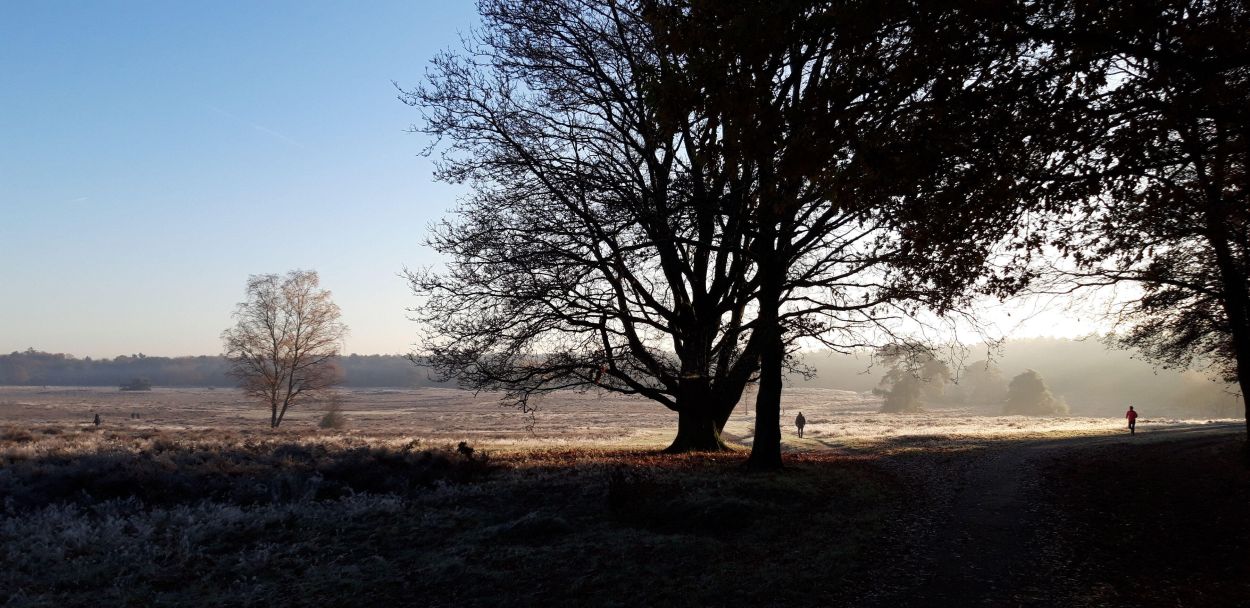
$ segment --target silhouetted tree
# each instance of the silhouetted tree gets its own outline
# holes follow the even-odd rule
[[[1037,49],[1015,32],[1014,4],[999,8],[973,3],[940,6],[907,2],[718,2],[694,0],[653,3],[651,14],[665,48],[674,50],[690,104],[718,128],[720,164],[733,170],[738,214],[751,220],[755,234],[750,251],[759,283],[752,340],[760,342],[761,374],[751,465],[764,469],[780,466],[780,401],[787,346],[802,334],[845,349],[847,335],[862,339],[864,327],[882,327],[882,316],[910,316],[923,306],[946,312],[986,276],[986,262],[993,244],[1012,227],[1031,186],[1027,173],[1038,161],[1030,137],[1014,129],[1017,106],[1037,103],[1034,92],[1049,86],[1052,76],[1035,76]],[[1012,289],[1016,282],[1005,280],[983,284],[990,289]]]
[[[437,175],[440,180],[469,183],[473,193],[452,217],[435,227],[429,243],[449,260],[445,272],[409,271],[412,288],[424,300],[413,312],[424,333],[413,361],[427,362],[442,375],[472,389],[502,390],[524,411],[533,395],[568,389],[605,390],[647,397],[678,413],[678,430],[670,451],[724,449],[719,433],[759,365],[755,347],[750,344],[748,309],[756,288],[748,272],[749,227],[728,201],[737,195],[723,176],[714,148],[720,144],[715,123],[689,124],[683,115],[665,113],[671,74],[637,3],[590,0],[488,0],[478,3],[484,24],[462,53],[446,53],[435,59],[427,84],[403,94],[403,100],[422,109],[426,120],[418,129],[446,143]]]
[[[931,402],[937,401],[943,396],[945,386],[953,379],[949,367],[944,361],[936,358],[930,349],[911,345],[896,345],[880,349],[878,356],[889,368],[875,392],[885,397],[881,412],[902,413],[920,411],[923,400]]]
[[[1242,0],[1124,0],[1104,3],[1056,2],[1035,32],[1071,62],[1070,71],[1096,86],[1084,87],[1084,108],[1070,117],[1080,128],[1070,149],[1079,150],[1079,164],[1059,179],[1087,185],[1093,196],[1080,196],[1073,222],[1065,225],[1056,242],[1074,265],[1067,274],[1080,285],[1135,284],[1141,295],[1121,304],[1115,313],[1125,330],[1121,342],[1168,366],[1211,365],[1228,381],[1240,383],[1243,398],[1250,389],[1250,198],[1247,170],[1250,149],[1250,7]]]
[[[1067,404],[1060,398],[1055,397],[1050,391],[1039,373],[1030,369],[1014,377],[1009,384],[1004,410],[1004,414],[1033,415],[1043,416],[1052,415],[1066,415],[1069,411]]]
[[[334,363],[347,327],[340,322],[340,309],[332,302],[330,291],[319,288],[319,277],[315,271],[294,270],[283,276],[273,274],[249,276],[246,291],[246,300],[238,304],[234,316],[236,324],[222,333],[226,357],[230,363],[229,374],[237,379],[244,393],[267,403],[271,410],[271,428],[277,428],[288,409],[339,383],[341,376]]]
[[[983,405],[990,404],[1000,404],[1005,401],[1008,390],[1008,384],[1001,370],[988,360],[979,360],[971,363],[966,366],[959,381],[963,396],[967,403]]]

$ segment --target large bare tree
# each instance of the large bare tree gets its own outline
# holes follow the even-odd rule
[[[1026,8],[1011,2],[996,7],[974,2],[924,3],[901,1],[755,1],[728,3],[701,0],[656,2],[654,22],[662,25],[662,44],[680,55],[690,99],[718,130],[722,163],[736,168],[742,184],[739,213],[752,225],[751,257],[758,284],[753,339],[758,341],[762,367],[751,465],[769,469],[781,466],[779,413],[786,348],[794,334],[814,337],[831,346],[865,328],[880,329],[883,318],[912,316],[924,307],[945,314],[976,290],[1005,293],[1017,288],[1020,278],[1015,272],[991,273],[987,261],[1037,192],[1029,173],[1044,165],[1036,133],[1024,132],[1015,114],[1036,103],[1054,79],[1041,49],[1017,32]]]
[[[320,288],[318,274],[314,271],[293,270],[284,275],[268,274],[250,276],[247,283],[246,299],[238,304],[234,316],[236,324],[222,333],[226,356],[230,363],[229,374],[237,379],[245,394],[269,404],[271,429],[279,426],[289,408],[340,382],[341,374],[335,363],[347,328],[340,320],[340,308],[332,301],[330,291]]]
[[[472,388],[506,389],[522,406],[532,393],[593,386],[651,397],[679,413],[677,449],[719,448],[718,432],[748,381],[764,369],[753,452],[769,451],[759,466],[780,465],[778,416],[782,376],[791,350],[806,337],[838,349],[866,346],[888,334],[890,319],[912,316],[921,306],[945,310],[981,278],[989,245],[1014,219],[1021,192],[1005,174],[1017,134],[979,128],[1013,112],[1012,100],[994,98],[1021,52],[1013,42],[988,41],[976,27],[1004,17],[929,10],[901,1],[887,11],[870,2],[721,3],[582,0],[489,0],[479,3],[485,26],[463,53],[440,56],[428,83],[403,97],[427,114],[421,130],[444,142],[440,178],[472,185],[473,193],[453,219],[438,226],[431,243],[451,261],[446,272],[411,272],[412,286],[426,301],[414,312],[428,333],[418,356]]]
[[[717,126],[708,122],[691,127],[665,111],[671,76],[637,3],[594,0],[488,0],[478,3],[484,25],[462,52],[436,58],[427,84],[405,93],[404,100],[422,109],[427,120],[418,128],[444,143],[438,178],[469,184],[473,191],[453,217],[436,226],[429,243],[450,260],[444,272],[410,271],[411,286],[424,300],[414,312],[426,335],[414,356],[469,388],[503,390],[523,409],[531,396],[559,390],[595,388],[654,399],[678,414],[678,430],[671,451],[723,449],[720,432],[759,364],[749,340],[749,306],[756,288],[748,268],[749,230],[731,201],[738,194],[716,164]]]

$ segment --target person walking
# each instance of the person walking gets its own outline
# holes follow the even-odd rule
[[[801,438],[803,437],[803,433],[806,420],[804,416],[800,410],[796,418],[795,422],[798,432],[798,437]]]
[[[1130,405],[1125,417],[1127,418],[1128,422],[1128,427],[1130,431],[1130,434],[1135,434],[1135,425],[1138,414],[1135,410],[1133,406]]]

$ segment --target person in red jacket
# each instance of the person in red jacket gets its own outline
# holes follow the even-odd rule
[[[1133,406],[1129,406],[1129,408],[1126,413],[1126,417],[1128,421],[1128,426],[1131,434],[1135,434],[1135,425],[1138,414],[1134,409]]]

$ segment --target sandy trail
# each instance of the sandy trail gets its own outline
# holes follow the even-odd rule
[[[916,510],[929,513],[911,524],[908,546],[914,548],[890,568],[888,589],[872,591],[862,605],[905,606],[1018,606],[1075,605],[1080,590],[1072,587],[1073,581],[1066,558],[1072,544],[1081,542],[1064,533],[1062,524],[1039,491],[1039,482],[1052,460],[1108,444],[1135,442],[1218,441],[1245,430],[1238,423],[1140,428],[1135,436],[1121,434],[993,443],[957,455],[915,454],[886,458],[884,464],[912,480],[925,484],[924,504]]]

